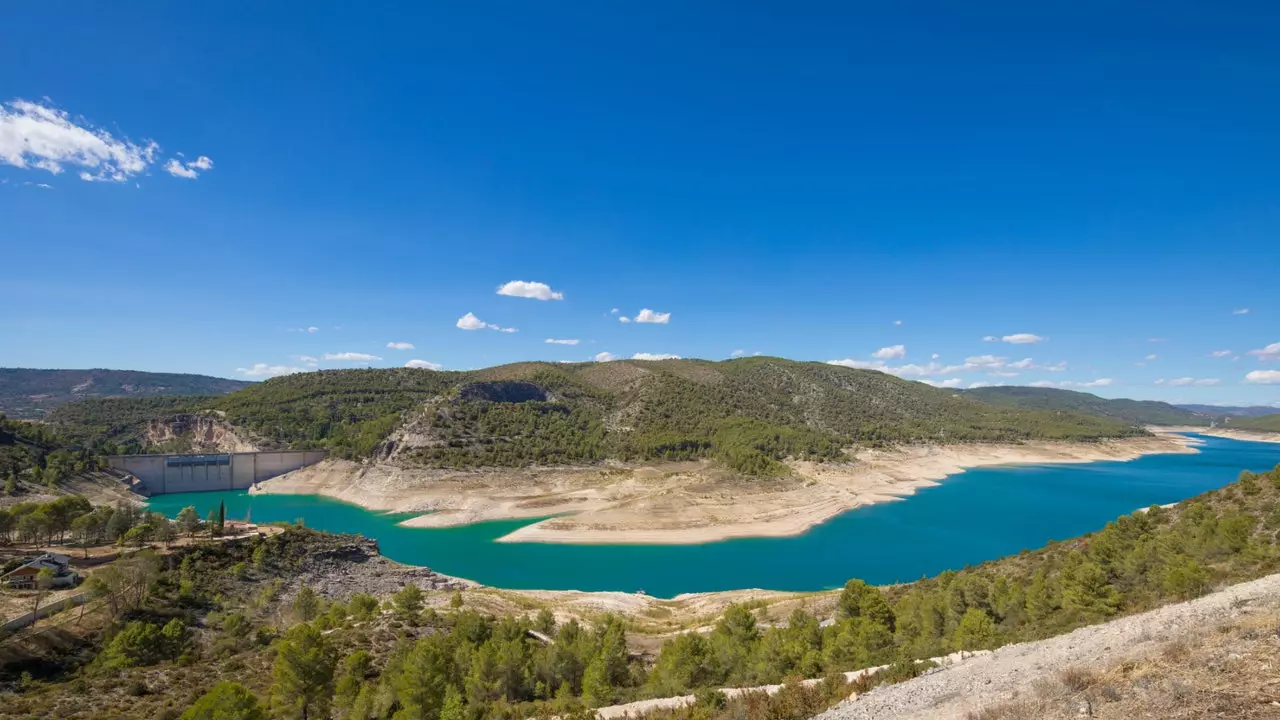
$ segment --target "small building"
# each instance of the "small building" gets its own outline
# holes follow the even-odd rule
[[[6,583],[11,589],[36,589],[37,576],[41,570],[48,569],[53,573],[52,588],[73,586],[79,579],[78,573],[70,569],[70,556],[56,553],[45,553],[27,562],[3,576],[0,580]]]

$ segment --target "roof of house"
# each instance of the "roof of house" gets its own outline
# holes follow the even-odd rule
[[[34,570],[38,572],[44,569],[48,569],[57,574],[69,571],[69,556],[56,553],[45,553],[8,572],[3,577],[19,573],[24,570]]]

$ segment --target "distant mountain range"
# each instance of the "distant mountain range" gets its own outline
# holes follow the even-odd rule
[[[69,402],[94,398],[123,397],[148,397],[182,395],[219,395],[236,391],[254,383],[199,375],[98,369],[80,370],[61,370],[0,368],[0,413],[12,419],[42,419],[55,408]]]
[[[1180,404],[1176,406],[1193,412],[1217,418],[1228,417],[1257,417],[1280,414],[1280,407],[1270,406],[1225,406],[1190,404]]]
[[[1204,414],[1188,408],[1157,401],[1141,401],[1126,399],[1106,399],[1087,393],[1060,389],[1013,386],[996,386],[963,391],[966,396],[994,405],[1027,409],[1082,413],[1093,416],[1111,418],[1135,425],[1207,425],[1219,414]]]

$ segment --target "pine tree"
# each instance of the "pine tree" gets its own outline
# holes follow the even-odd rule
[[[266,720],[267,716],[257,697],[241,684],[232,682],[220,682],[204,695],[199,698],[194,705],[181,715],[180,720]]]
[[[273,673],[274,682],[271,691],[271,706],[274,714],[282,718],[302,720],[315,720],[326,716],[333,694],[335,662],[334,652],[320,632],[310,624],[303,623],[290,629],[278,646]]]
[[[217,521],[217,531],[218,535],[222,535],[225,530],[225,502],[220,501],[218,510]]]
[[[582,684],[582,700],[589,707],[596,708],[611,704],[613,696],[613,689],[608,680],[607,665],[602,654],[597,654],[593,660],[589,663],[584,674]]]
[[[449,685],[446,689],[442,706],[439,715],[439,720],[466,720],[466,711],[462,695],[454,685]]]

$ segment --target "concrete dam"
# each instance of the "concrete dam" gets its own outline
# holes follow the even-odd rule
[[[106,459],[110,467],[137,477],[146,495],[245,489],[258,482],[320,462],[327,456],[324,451],[281,451],[271,452],[134,455],[113,456]]]

